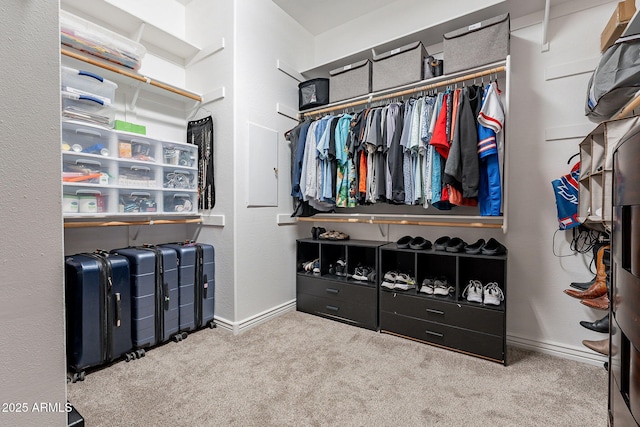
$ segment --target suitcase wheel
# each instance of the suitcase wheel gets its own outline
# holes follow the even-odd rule
[[[135,359],[135,354],[133,353],[125,353],[125,360],[126,362],[130,362],[130,361]]]
[[[78,380],[80,381],[84,381],[85,379],[85,375],[86,375],[85,371],[81,371],[78,375]]]
[[[146,354],[144,349],[138,349],[140,350],[136,350],[135,355],[136,353],[137,358],[141,358],[145,356],[145,354]]]
[[[212,319],[209,323],[209,328],[213,329],[216,328],[216,325],[214,321]]]

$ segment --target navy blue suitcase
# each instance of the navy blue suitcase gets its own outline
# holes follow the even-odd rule
[[[73,380],[83,380],[87,368],[99,366],[114,361],[132,349],[129,263],[125,257],[103,253],[87,253],[67,257],[65,263],[65,296],[66,314],[67,360],[70,370],[74,372]]]
[[[123,248],[112,250],[111,253],[122,255],[128,259],[131,277],[132,335],[133,346],[138,349],[155,346],[167,341],[176,335],[179,330],[179,306],[177,256],[174,250],[151,246]]]
[[[170,248],[177,252],[179,266],[178,271],[180,295],[180,332],[186,332],[196,330],[205,326],[215,327],[214,318],[215,294],[215,251],[212,245],[191,242],[187,243],[175,243],[162,245],[163,247]]]

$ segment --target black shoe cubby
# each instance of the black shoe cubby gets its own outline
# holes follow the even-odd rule
[[[406,291],[379,287],[379,331],[388,333],[484,358],[493,361],[506,364],[506,269],[507,255],[475,255],[458,252],[437,251],[433,249],[416,250],[400,248],[393,242],[380,247],[380,263],[382,276],[387,271],[405,272],[412,275],[416,282],[416,288]],[[484,285],[490,282],[497,282],[505,297],[499,306],[489,305],[467,301],[462,292],[470,280],[478,280]],[[427,277],[435,279],[445,277],[448,283],[454,289],[449,295],[438,295],[419,292],[423,281]]]
[[[378,327],[378,299],[377,282],[361,281],[351,278],[355,268],[361,265],[372,267],[379,275],[378,247],[386,243],[382,242],[359,240],[346,240],[342,241],[302,239],[297,241],[297,251],[298,257],[319,255],[320,274],[312,274],[298,273],[296,283],[297,309],[301,311],[376,331]],[[332,269],[340,258],[345,261],[345,276],[336,275]]]

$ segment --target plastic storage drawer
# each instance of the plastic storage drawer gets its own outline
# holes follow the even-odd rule
[[[66,91],[61,91],[62,105],[62,116],[68,119],[80,120],[103,126],[112,127],[115,119],[115,109],[109,100],[94,96],[85,94],[74,93]]]
[[[117,84],[98,75],[90,72],[61,66],[61,87],[62,91],[79,94],[83,94],[92,96],[103,99],[108,100],[111,105],[115,100],[115,93],[117,88]]]
[[[193,192],[164,192],[164,198],[163,213],[177,213],[181,214],[186,213],[193,213],[197,212],[197,193]]]
[[[197,189],[197,175],[195,170],[186,170],[164,167],[163,174],[163,188],[181,190],[193,190]]]
[[[63,151],[71,151],[79,153],[107,156],[111,155],[111,140],[113,132],[105,128],[77,122],[62,122],[62,147]]]
[[[158,182],[156,178],[156,168],[144,165],[128,164],[120,164],[118,174],[118,186],[141,188],[154,188],[158,186]]]
[[[104,214],[109,212],[109,195],[107,189],[85,188],[65,185],[63,192],[63,214]]]
[[[156,140],[139,135],[121,132],[116,132],[118,158],[131,159],[141,161],[158,162],[159,148],[160,142]]]
[[[106,159],[85,158],[71,155],[65,155],[63,163],[63,171],[62,179],[64,183],[74,183],[108,185],[112,183],[111,180],[110,166],[112,165],[112,160]]]
[[[162,142],[162,162],[166,165],[173,165],[190,168],[193,167],[197,167],[198,147],[195,145],[172,142]]]
[[[155,213],[160,212],[157,203],[157,192],[151,191],[121,190],[119,191],[118,212],[126,214],[149,213]]]

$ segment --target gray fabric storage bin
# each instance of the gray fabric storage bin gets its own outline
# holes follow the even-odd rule
[[[443,35],[444,55],[444,74],[456,72],[469,69],[505,59],[509,54],[510,22],[510,17],[508,13],[447,33]]]
[[[423,79],[423,75],[424,59],[429,55],[421,42],[416,42],[378,55],[374,55],[372,67],[372,88],[373,92],[417,82]]]
[[[364,60],[353,64],[330,71],[330,103],[365,95],[371,92],[371,60]]]

